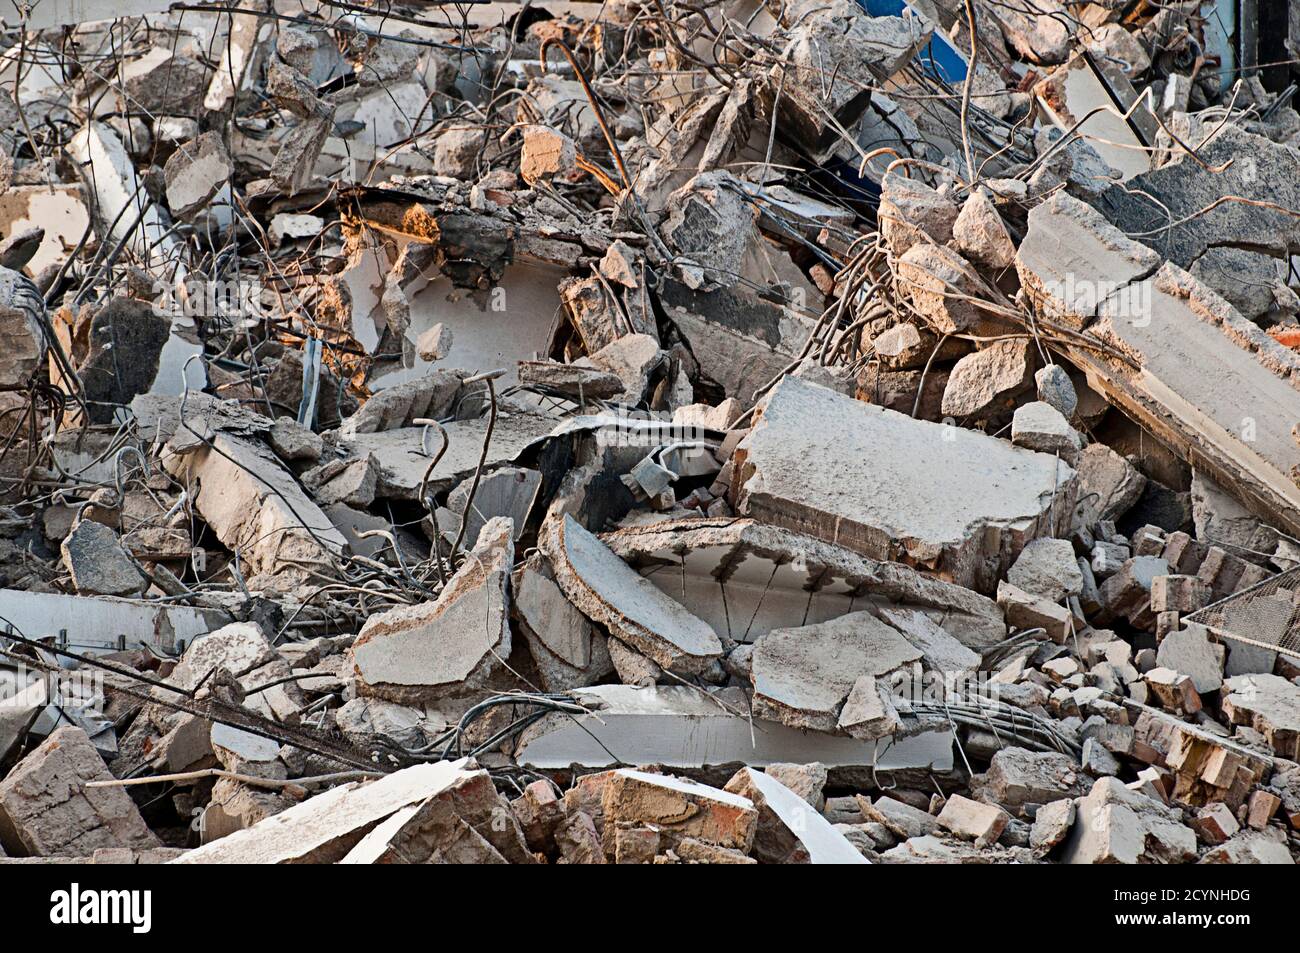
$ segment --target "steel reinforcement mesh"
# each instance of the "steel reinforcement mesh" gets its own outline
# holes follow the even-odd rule
[[[1250,588],[1229,596],[1185,617],[1184,621],[1204,625],[1219,637],[1267,649],[1273,649],[1300,660],[1300,566],[1266,580]]]

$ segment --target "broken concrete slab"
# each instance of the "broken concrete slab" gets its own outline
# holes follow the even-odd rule
[[[87,782],[112,781],[112,776],[83,730],[73,727],[63,727],[54,732],[0,781],[0,843],[12,856],[66,856],[83,857],[104,846],[147,849],[159,846],[159,841],[146,824],[126,791],[118,786],[88,787]]]
[[[304,801],[253,826],[181,855],[173,864],[244,863],[331,863],[341,861],[375,826],[405,808],[424,802],[448,789],[467,774],[467,759],[415,765],[366,784],[346,783]]]
[[[562,691],[598,682],[610,673],[612,666],[605,637],[563,594],[555,583],[549,567],[539,556],[527,561],[515,571],[512,580],[512,608],[521,634],[528,645],[544,689],[548,691]]]
[[[61,545],[63,562],[70,574],[79,594],[118,596],[141,595],[147,582],[123,549],[118,536],[111,528],[93,520],[82,519]]]
[[[752,664],[753,706],[757,714],[796,727],[828,732],[835,730],[843,704],[858,678],[864,675],[880,678],[922,658],[922,651],[870,612],[855,612],[824,623],[788,629],[774,629],[756,641]]]
[[[487,522],[474,548],[435,601],[379,613],[368,618],[350,651],[360,693],[402,703],[444,701],[456,696],[476,695],[486,688],[491,677],[502,668],[511,648],[511,632],[508,623],[508,587],[513,558],[513,524],[509,519],[497,518]]]
[[[852,844],[807,802],[770,774],[745,767],[726,784],[725,790],[746,797],[758,812],[753,848],[753,855],[762,863],[862,864],[867,862]]]
[[[497,794],[490,774],[484,770],[472,770],[467,768],[455,780],[420,803],[406,806],[375,826],[340,862],[344,864],[427,863],[534,863],[536,858],[529,852],[523,832],[504,799]]]
[[[49,703],[49,690],[45,680],[37,678],[24,686],[21,681],[12,684],[0,684],[0,765],[9,763],[10,758],[24,742],[28,732]]]
[[[710,624],[720,639],[730,642],[752,642],[774,628],[826,621],[870,605],[922,611],[965,647],[979,652],[1006,637],[1001,612],[991,600],[964,588],[925,575],[899,563],[877,561],[838,545],[754,519],[671,519],[616,530],[601,536],[610,549],[671,597]]]
[[[927,670],[948,675],[976,671],[981,663],[981,656],[948,632],[946,618],[943,625],[921,609],[882,607],[877,610],[880,618],[899,631],[909,642],[923,653],[923,661]]]
[[[372,454],[378,465],[377,497],[402,500],[416,500],[431,459],[425,449],[425,432],[423,427],[402,427],[377,432],[359,433],[341,438],[340,445],[352,455]],[[430,474],[427,484],[434,492],[441,492],[472,476],[478,465],[487,432],[487,421],[483,419],[453,420],[443,425],[448,439],[448,448]],[[514,462],[521,453],[550,434],[555,425],[554,418],[528,413],[500,415],[493,430],[485,466],[493,467]],[[439,445],[437,434],[429,437],[429,452],[436,453]]]
[[[968,430],[916,420],[848,398],[818,386],[787,377],[760,404],[756,424],[736,450],[735,485],[739,512],[843,545],[877,559],[895,559],[935,570],[955,582],[983,592],[993,591],[999,573],[1033,537],[1049,531],[1072,507],[1074,470],[1052,457],[1021,450]],[[907,508],[919,487],[924,487],[925,507]],[[817,460],[836,460],[837,466],[809,469]]]
[[[743,404],[752,403],[759,391],[785,370],[803,350],[815,323],[798,310],[754,295],[742,286],[722,287],[712,291],[696,291],[679,282],[664,278],[659,294],[666,314],[687,342],[691,352],[699,363],[701,376]]]
[[[1298,453],[1287,421],[1300,418],[1300,394],[1289,383],[1298,361],[1191,275],[1171,263],[1159,266],[1159,254],[1124,237],[1096,212],[1060,194],[1031,211],[1030,227],[1018,259],[1021,279],[1041,316],[1079,329],[1088,325],[1118,356],[1071,347],[1070,357],[1089,373],[1089,382],[1163,441],[1220,481],[1240,488],[1244,505],[1282,520],[1293,532],[1300,530],[1300,492],[1290,474]],[[1235,382],[1230,394],[1217,384],[1229,379]],[[1260,418],[1257,408],[1267,406],[1278,410]]]
[[[57,638],[64,629],[79,651],[94,654],[119,651],[119,638],[131,649],[145,645],[163,654],[173,654],[181,643],[187,643],[231,621],[225,612],[213,609],[198,609],[185,606],[153,604],[108,597],[92,597],[3,589],[0,594],[6,620],[19,631],[32,638]]]
[[[632,569],[597,538],[567,515],[549,517],[538,542],[550,561],[560,588],[574,605],[594,621],[606,626],[611,633],[666,669],[698,673],[722,654],[722,644],[709,626]]]
[[[211,437],[211,446],[201,442],[197,449],[163,456],[167,471],[189,483],[194,504],[221,541],[239,552],[252,573],[301,575],[315,566],[328,565],[346,545],[346,540],[268,449],[243,438],[220,432]]]
[[[727,688],[713,697],[681,685],[640,688],[626,685],[603,685],[573,690],[575,698],[592,709],[591,716],[550,715],[522,734],[515,753],[518,762],[541,770],[563,768],[576,764],[594,769],[629,764],[657,764],[672,768],[718,767],[743,763],[755,767],[813,757],[834,774],[854,771],[876,762],[881,770],[925,766],[940,772],[951,768],[954,759],[951,732],[947,725],[894,737],[860,740],[844,735],[812,734],[775,722],[759,721],[762,731],[753,731],[744,709],[745,693]]]
[[[1300,760],[1300,686],[1273,674],[1244,674],[1226,679],[1223,685],[1224,694],[1221,702],[1224,713],[1233,724],[1249,726],[1262,734],[1278,755],[1289,760]]]

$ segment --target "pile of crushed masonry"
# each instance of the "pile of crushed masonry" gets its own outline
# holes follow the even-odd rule
[[[159,0],[44,0],[0,10],[0,17],[0,863],[802,863],[1293,863],[1300,854],[1300,300],[1300,124],[1288,71],[1251,67],[1207,0],[797,0],[409,3],[296,0],[178,5]]]

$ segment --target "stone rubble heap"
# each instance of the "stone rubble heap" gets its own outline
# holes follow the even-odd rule
[[[1289,64],[1300,50],[1300,6],[1283,36],[1218,35],[1211,1],[1134,2],[548,0],[448,5],[293,0],[188,9],[159,0],[45,0],[0,34],[0,529],[0,862],[193,863],[1281,863],[1300,858],[1300,305],[1300,127]]]

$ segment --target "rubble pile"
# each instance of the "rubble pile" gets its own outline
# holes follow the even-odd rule
[[[1293,863],[1300,854],[1300,296],[1300,123],[1290,71],[1300,34],[1224,33],[1212,1],[910,0],[387,3],[281,0],[269,5],[45,0],[4,19],[0,228],[0,864],[75,859],[107,863]]]

